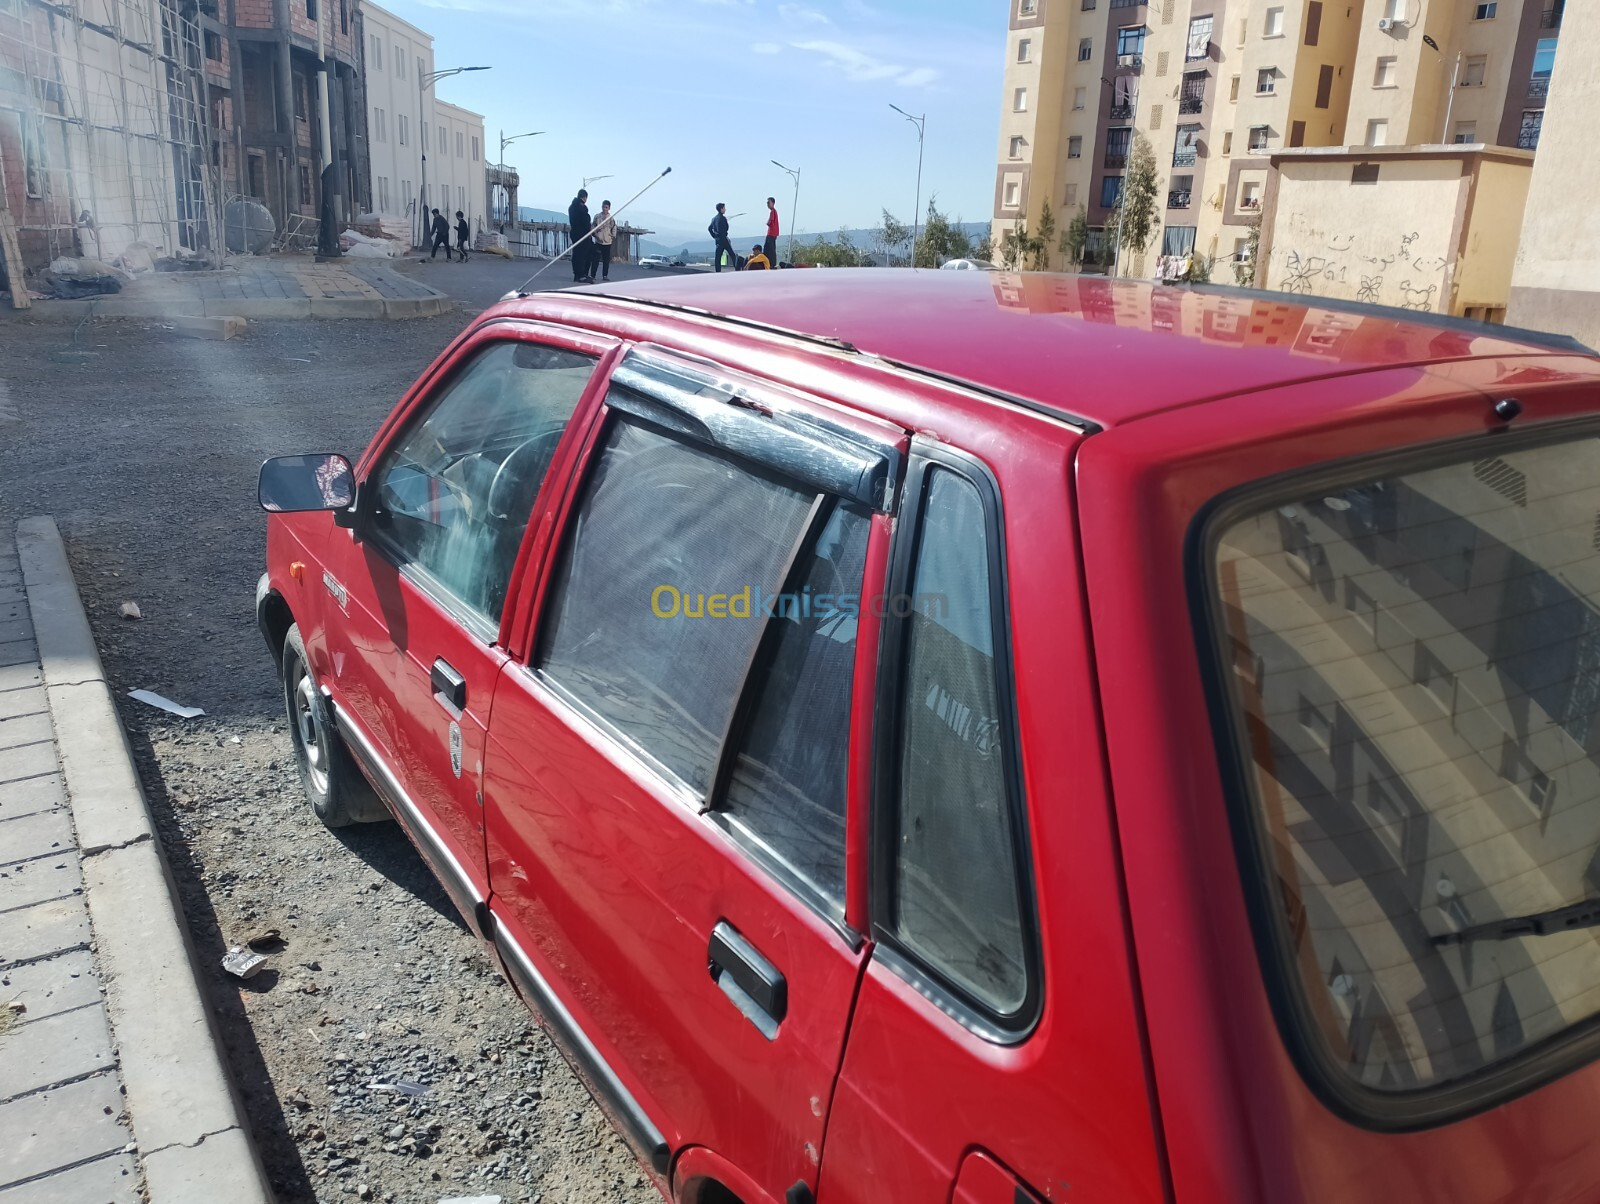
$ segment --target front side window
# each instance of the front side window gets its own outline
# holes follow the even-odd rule
[[[1364,1100],[1451,1086],[1490,1073],[1579,1028],[1594,1030],[1600,1010],[1600,961],[1594,955],[1600,881],[1600,586],[1600,437],[1568,439],[1239,504],[1216,521],[1209,564],[1213,629],[1257,856],[1246,868],[1275,927],[1277,967],[1299,998],[1294,1025],[1318,1054],[1322,1074],[1360,1089]]]
[[[1113,208],[1120,202],[1123,177],[1108,175],[1101,178],[1100,205],[1105,208]]]
[[[372,476],[375,493],[373,520],[377,537],[400,563],[416,569],[446,600],[497,626],[515,559],[536,497],[557,446],[595,368],[594,356],[525,342],[505,342],[480,353],[447,387],[418,424],[408,429],[384,455]]]
[[[1192,17],[1188,31],[1186,55],[1186,60],[1192,61],[1208,57],[1213,26],[1213,17],[1209,15]]]
[[[892,880],[887,928],[900,946],[987,1010],[1005,1017],[1020,1013],[1028,994],[1027,939],[1020,842],[1008,782],[1009,709],[997,682],[997,614],[990,555],[994,545],[979,488],[956,472],[937,466],[929,469],[922,494],[919,532],[904,628],[894,790]]]

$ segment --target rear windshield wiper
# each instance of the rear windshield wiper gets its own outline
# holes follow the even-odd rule
[[[1552,935],[1561,932],[1600,927],[1600,899],[1590,899],[1542,912],[1472,925],[1457,931],[1434,935],[1431,939],[1435,945],[1465,944],[1481,940],[1505,940],[1523,937]]]

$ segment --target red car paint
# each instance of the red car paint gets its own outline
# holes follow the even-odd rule
[[[1318,306],[1314,299],[1157,288],[1138,283],[1043,275],[833,271],[657,281],[512,299],[487,312],[421,377],[356,466],[361,480],[481,348],[507,338],[590,352],[598,364],[537,493],[497,631],[472,632],[353,526],[316,513],[269,521],[263,628],[299,623],[318,682],[412,800],[401,818],[464,912],[575,1060],[671,1199],[691,1204],[714,1182],[748,1204],[1173,1200],[1206,1204],[1354,1201],[1385,1195],[1468,1204],[1600,1197],[1600,1146],[1591,1140],[1600,1071],[1583,1063],[1489,1111],[1403,1133],[1354,1123],[1324,1106],[1293,1062],[1269,1001],[1232,839],[1184,571],[1192,523],[1215,497],[1282,472],[1498,429],[1490,402],[1514,389],[1527,426],[1600,413],[1600,363],[1496,330]],[[1003,586],[1041,995],[1032,1023],[998,1040],[884,950],[873,911],[876,724],[889,645],[873,622],[860,624],[851,687],[843,924],[821,918],[627,748],[602,734],[531,670],[562,544],[609,419],[607,380],[632,348],[657,349],[760,388],[783,389],[800,413],[912,454],[930,445],[963,451],[991,474],[1003,515]],[[707,970],[707,945],[719,923],[730,924],[783,973],[789,1007],[771,1040],[744,1019]],[[456,776],[429,667],[439,658],[466,678]],[[903,515],[879,512],[871,521],[862,596],[883,593]]]

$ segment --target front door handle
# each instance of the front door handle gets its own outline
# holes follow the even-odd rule
[[[769,1041],[774,1039],[787,1010],[787,983],[782,973],[726,921],[719,921],[714,928],[709,941],[708,964],[711,978],[741,1012]]]
[[[439,658],[433,664],[430,676],[431,685],[435,698],[459,714],[464,711],[467,698],[467,690],[465,678],[443,659]]]

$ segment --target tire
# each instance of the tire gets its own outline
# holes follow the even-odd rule
[[[285,636],[281,669],[284,700],[295,758],[305,792],[319,820],[330,829],[389,819],[388,812],[355,764],[334,725],[328,702],[321,694],[309,667],[299,625],[292,625]]]

